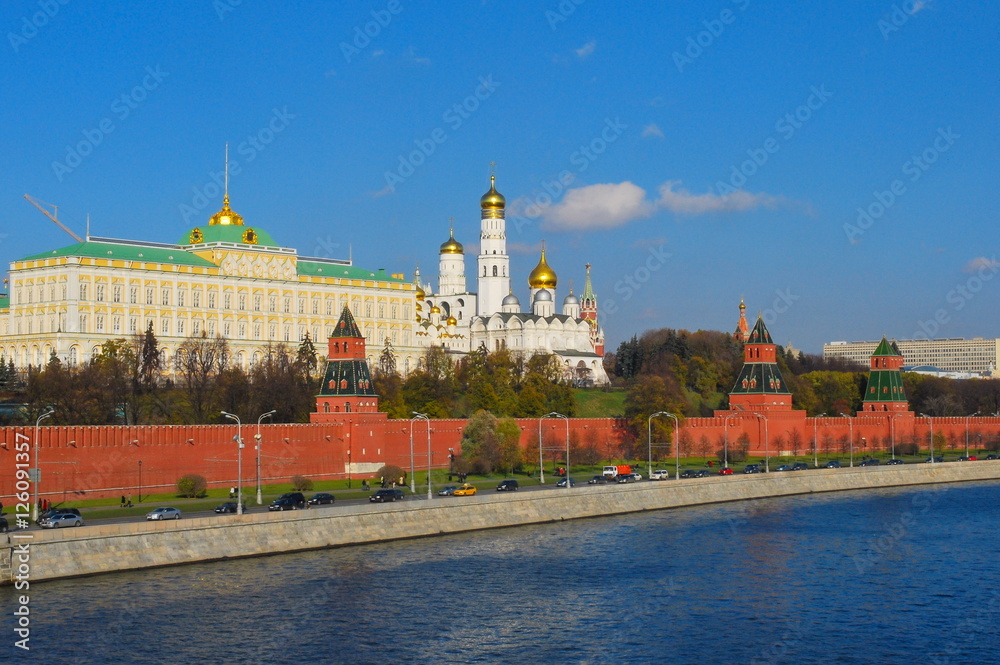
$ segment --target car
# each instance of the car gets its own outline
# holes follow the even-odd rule
[[[719,470],[718,475],[733,475],[733,469],[729,467],[724,467]]]
[[[606,484],[609,482],[608,478],[602,475],[595,475],[591,479],[587,480],[588,484]]]
[[[745,474],[751,474],[762,473],[761,468],[759,464],[748,464],[744,467],[743,472]]]
[[[958,461],[977,461],[979,457],[975,456],[963,456],[958,458]]]
[[[299,492],[290,492],[281,495],[268,506],[268,511],[277,511],[294,510],[306,507],[306,501],[303,493]]]
[[[474,496],[477,492],[477,488],[471,484],[465,483],[459,487],[453,492],[453,496]]]
[[[629,474],[620,474],[615,478],[617,483],[621,483],[622,484],[636,482],[632,474],[628,473]]]
[[[519,488],[519,484],[517,480],[507,479],[500,482],[496,488],[496,491],[517,491]]]
[[[181,518],[181,512],[179,509],[172,507],[159,507],[152,511],[146,515],[146,520],[165,520],[169,519],[178,520]]]
[[[75,508],[51,508],[40,513],[37,522],[40,523],[42,519],[45,519],[60,514],[71,514],[82,518],[80,511]]]
[[[332,494],[326,493],[318,493],[308,500],[309,505],[320,505],[335,504],[335,498]]]
[[[39,521],[39,525],[43,528],[59,528],[69,526],[83,526],[83,519],[78,515],[66,512],[67,513],[57,513]]]
[[[775,471],[778,472],[784,472],[791,471],[793,470],[792,466],[783,464],[777,467],[776,467]]]
[[[841,468],[841,463],[837,460],[830,460],[826,463],[825,468]]]
[[[238,513],[237,506],[238,506],[237,502],[225,502],[219,506],[214,509],[214,513]],[[242,512],[246,514],[247,509],[244,503],[242,507]]]
[[[878,459],[873,458],[869,458],[860,462],[859,466],[879,466],[880,462]]]
[[[8,521],[5,517],[0,517],[0,533],[7,533],[9,530],[9,526]]]
[[[568,481],[570,488],[575,487],[576,483],[574,479],[570,478],[562,478],[556,483],[556,487],[566,487]]]
[[[640,481],[644,478],[643,477],[640,473],[634,472],[631,475],[635,481]]]
[[[944,462],[944,457],[942,456],[936,456],[932,458],[927,458],[926,463],[931,463],[932,461],[935,463],[940,463]]]
[[[893,459],[887,460],[886,465],[899,465],[904,464],[903,460],[899,458],[891,458]]]
[[[650,475],[650,480],[665,480],[670,479],[670,475],[669,471],[661,469],[652,471]]]
[[[403,493],[401,489],[387,488],[376,490],[374,495],[369,496],[369,501],[378,503],[391,502],[403,500],[405,495]]]
[[[438,496],[452,496],[459,486],[453,485],[449,485],[442,488],[438,491]]]
[[[988,454],[985,459],[988,460],[995,460],[1000,459],[1000,457],[996,454]]]
[[[808,464],[803,462],[797,462],[792,465],[792,470],[795,471],[804,470],[808,470]]]

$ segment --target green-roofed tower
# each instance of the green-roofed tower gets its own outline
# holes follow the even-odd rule
[[[909,407],[900,371],[904,363],[904,359],[897,346],[883,337],[870,358],[870,372],[863,402],[863,412],[887,412],[908,411]]]
[[[750,332],[744,346],[744,365],[730,394],[730,408],[743,408],[748,411],[763,410],[790,410],[792,406],[792,397],[778,367],[776,360],[776,347],[762,318],[758,316],[755,326]]]
[[[378,398],[374,390],[366,357],[366,345],[365,340],[349,308],[344,306],[340,318],[328,340],[328,358],[325,374],[317,399],[317,413],[333,413],[376,412],[378,408]]]

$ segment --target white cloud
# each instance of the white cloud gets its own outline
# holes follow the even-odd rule
[[[740,212],[759,207],[772,208],[783,202],[783,198],[761,193],[752,193],[740,190],[724,195],[720,195],[710,192],[703,194],[693,194],[685,189],[679,188],[680,181],[668,181],[659,187],[660,198],[656,203],[657,207],[662,207],[676,214],[697,215],[720,212]]]
[[[591,55],[595,51],[596,47],[596,41],[591,41],[584,45],[580,48],[575,50],[576,55],[581,58],[585,58]]]
[[[974,273],[984,270],[994,272],[1000,271],[1000,261],[997,261],[996,257],[989,258],[983,257],[978,257],[971,260],[963,267],[963,271],[967,273]]]
[[[508,254],[531,255],[537,255],[540,251],[540,244],[532,244],[513,241],[514,242],[508,242],[507,247]]]
[[[645,126],[643,129],[641,136],[644,137],[653,137],[664,138],[664,134],[657,124],[653,123]]]
[[[561,201],[543,209],[541,213],[545,230],[589,230],[615,228],[636,220],[651,216],[659,209],[665,209],[677,215],[696,215],[741,212],[761,207],[796,206],[794,202],[764,193],[752,193],[740,190],[724,195],[712,193],[694,194],[680,187],[680,181],[669,181],[658,187],[659,199],[649,200],[646,190],[628,181],[620,183],[597,184],[568,190]]]
[[[614,228],[640,218],[649,217],[654,211],[654,204],[646,200],[646,191],[629,181],[621,183],[597,184],[567,191],[562,201],[544,209],[542,214],[546,229],[557,230],[584,230]]]

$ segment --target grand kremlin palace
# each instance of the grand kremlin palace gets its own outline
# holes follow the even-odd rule
[[[387,337],[400,357],[399,369],[408,369],[424,351],[414,345],[416,287],[399,275],[356,267],[351,261],[299,256],[295,249],[280,246],[265,229],[247,224],[231,207],[227,192],[222,209],[204,225],[189,230],[174,244],[88,237],[85,241],[11,262],[8,296],[0,300],[0,353],[19,367],[46,364],[52,352],[69,365],[88,362],[106,341],[143,333],[151,322],[160,346],[166,372],[173,371],[178,348],[190,337],[220,335],[227,339],[234,361],[245,368],[263,356],[269,346],[284,342],[293,352],[307,332],[320,350],[346,304],[355,314],[359,325],[376,352]]]

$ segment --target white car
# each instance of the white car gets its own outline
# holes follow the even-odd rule
[[[177,520],[181,518],[181,510],[171,507],[161,507],[154,510],[146,515],[146,520],[163,520],[172,519]]]
[[[69,513],[57,513],[39,521],[39,526],[44,528],[78,527],[83,525],[83,521],[81,517],[77,515]]]
[[[634,472],[631,475],[635,481],[640,481],[644,478],[643,477],[640,473]]]
[[[670,479],[670,472],[666,470],[653,470],[650,476],[650,480],[666,480]]]

